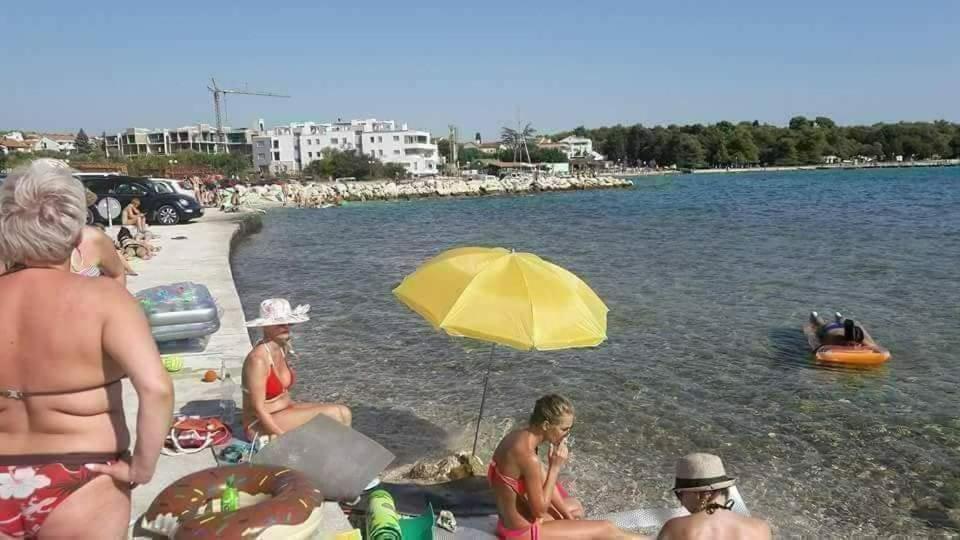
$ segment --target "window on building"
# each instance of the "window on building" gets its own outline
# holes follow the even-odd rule
[[[400,150],[398,149],[394,149],[393,152],[394,155],[398,155],[401,154]]]
[[[398,142],[400,141],[400,137],[397,135],[393,136],[393,142]]]
[[[278,149],[279,147],[279,141],[274,139],[273,142],[273,147],[274,149]]]
[[[377,139],[378,137],[378,142],[382,143],[383,141],[383,140],[382,136],[378,136]]]
[[[312,145],[312,141],[311,139],[307,139],[307,145]]]
[[[338,144],[338,139],[336,138],[331,138],[331,144],[334,145]]]
[[[308,157],[312,158],[313,156],[313,152],[308,152]]]
[[[383,150],[381,149],[377,151],[379,152],[378,153],[381,158],[384,154]]]
[[[413,165],[414,170],[418,170],[418,163],[416,162],[414,162]]]
[[[273,155],[274,155],[274,159],[275,161],[279,161],[280,159],[280,153],[278,152],[274,152]]]
[[[267,160],[267,156],[266,153],[258,153],[257,156],[259,161],[265,161]]]
[[[370,141],[371,143],[375,142],[374,139],[374,137],[372,136],[370,137]]]
[[[318,138],[316,139],[315,140],[315,144],[319,145],[320,143],[320,139]]]
[[[261,140],[257,142],[257,146],[260,148],[263,148],[265,146],[264,141]]]

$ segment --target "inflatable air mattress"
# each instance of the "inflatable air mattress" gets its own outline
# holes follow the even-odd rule
[[[219,308],[206,286],[191,282],[183,282],[146,289],[138,292],[134,295],[139,301],[148,319],[154,339],[159,342],[197,338],[207,336],[219,330],[220,326]]]

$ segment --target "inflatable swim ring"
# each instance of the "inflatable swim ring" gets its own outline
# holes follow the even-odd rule
[[[804,326],[804,332],[818,362],[843,365],[864,366],[872,366],[881,364],[890,359],[890,351],[877,344],[862,326],[864,337],[862,343],[849,345],[823,345],[820,338],[824,323],[821,319],[815,320],[811,319]]]
[[[233,466],[211,468],[188,475],[166,488],[155,498],[141,520],[141,528],[174,539],[255,538],[266,540],[275,539],[310,539],[321,523],[320,505],[323,498],[306,476],[292,469],[274,466],[245,464]],[[239,510],[228,513],[220,513],[220,502],[227,480],[231,475],[239,494]]]

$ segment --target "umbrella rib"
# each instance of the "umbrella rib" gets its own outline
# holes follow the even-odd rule
[[[524,287],[527,293],[526,297],[529,305],[530,317],[530,331],[528,336],[533,349],[537,349],[535,326],[535,314],[533,302],[531,298],[530,291],[529,282],[523,268],[523,265],[519,264],[522,260],[514,256],[513,260],[517,265],[524,283]]]

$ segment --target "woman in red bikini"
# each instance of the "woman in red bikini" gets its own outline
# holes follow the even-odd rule
[[[173,390],[169,375],[164,371],[144,313],[130,294],[113,279],[91,279],[71,272],[71,255],[81,240],[86,213],[83,188],[63,162],[41,159],[12,174],[0,188],[0,259],[12,263],[0,277],[0,475],[0,538],[126,538],[130,515],[130,489],[151,479],[172,418]],[[132,456],[127,453],[131,439],[124,416],[121,379],[128,376],[139,401],[136,443]]]
[[[293,402],[288,391],[295,381],[295,374],[289,362],[290,325],[308,321],[309,304],[292,309],[287,299],[267,299],[260,304],[260,317],[247,323],[246,327],[263,327],[263,337],[246,357],[243,367],[242,383],[244,397],[243,402],[243,422],[248,438],[253,439],[263,435],[276,436],[301,426],[320,414],[328,416],[348,426],[353,422],[350,409],[344,405],[323,403]]]
[[[560,395],[547,395],[537,401],[528,426],[510,433],[499,443],[488,469],[488,480],[494,493],[498,510],[497,536],[502,540],[535,540],[568,539],[589,540],[646,538],[621,531],[610,522],[583,520],[583,509],[579,501],[569,496],[558,482],[559,472],[569,457],[566,441],[574,422],[574,409],[570,401]],[[545,471],[537,455],[537,448],[545,442],[550,444],[549,464]]]

